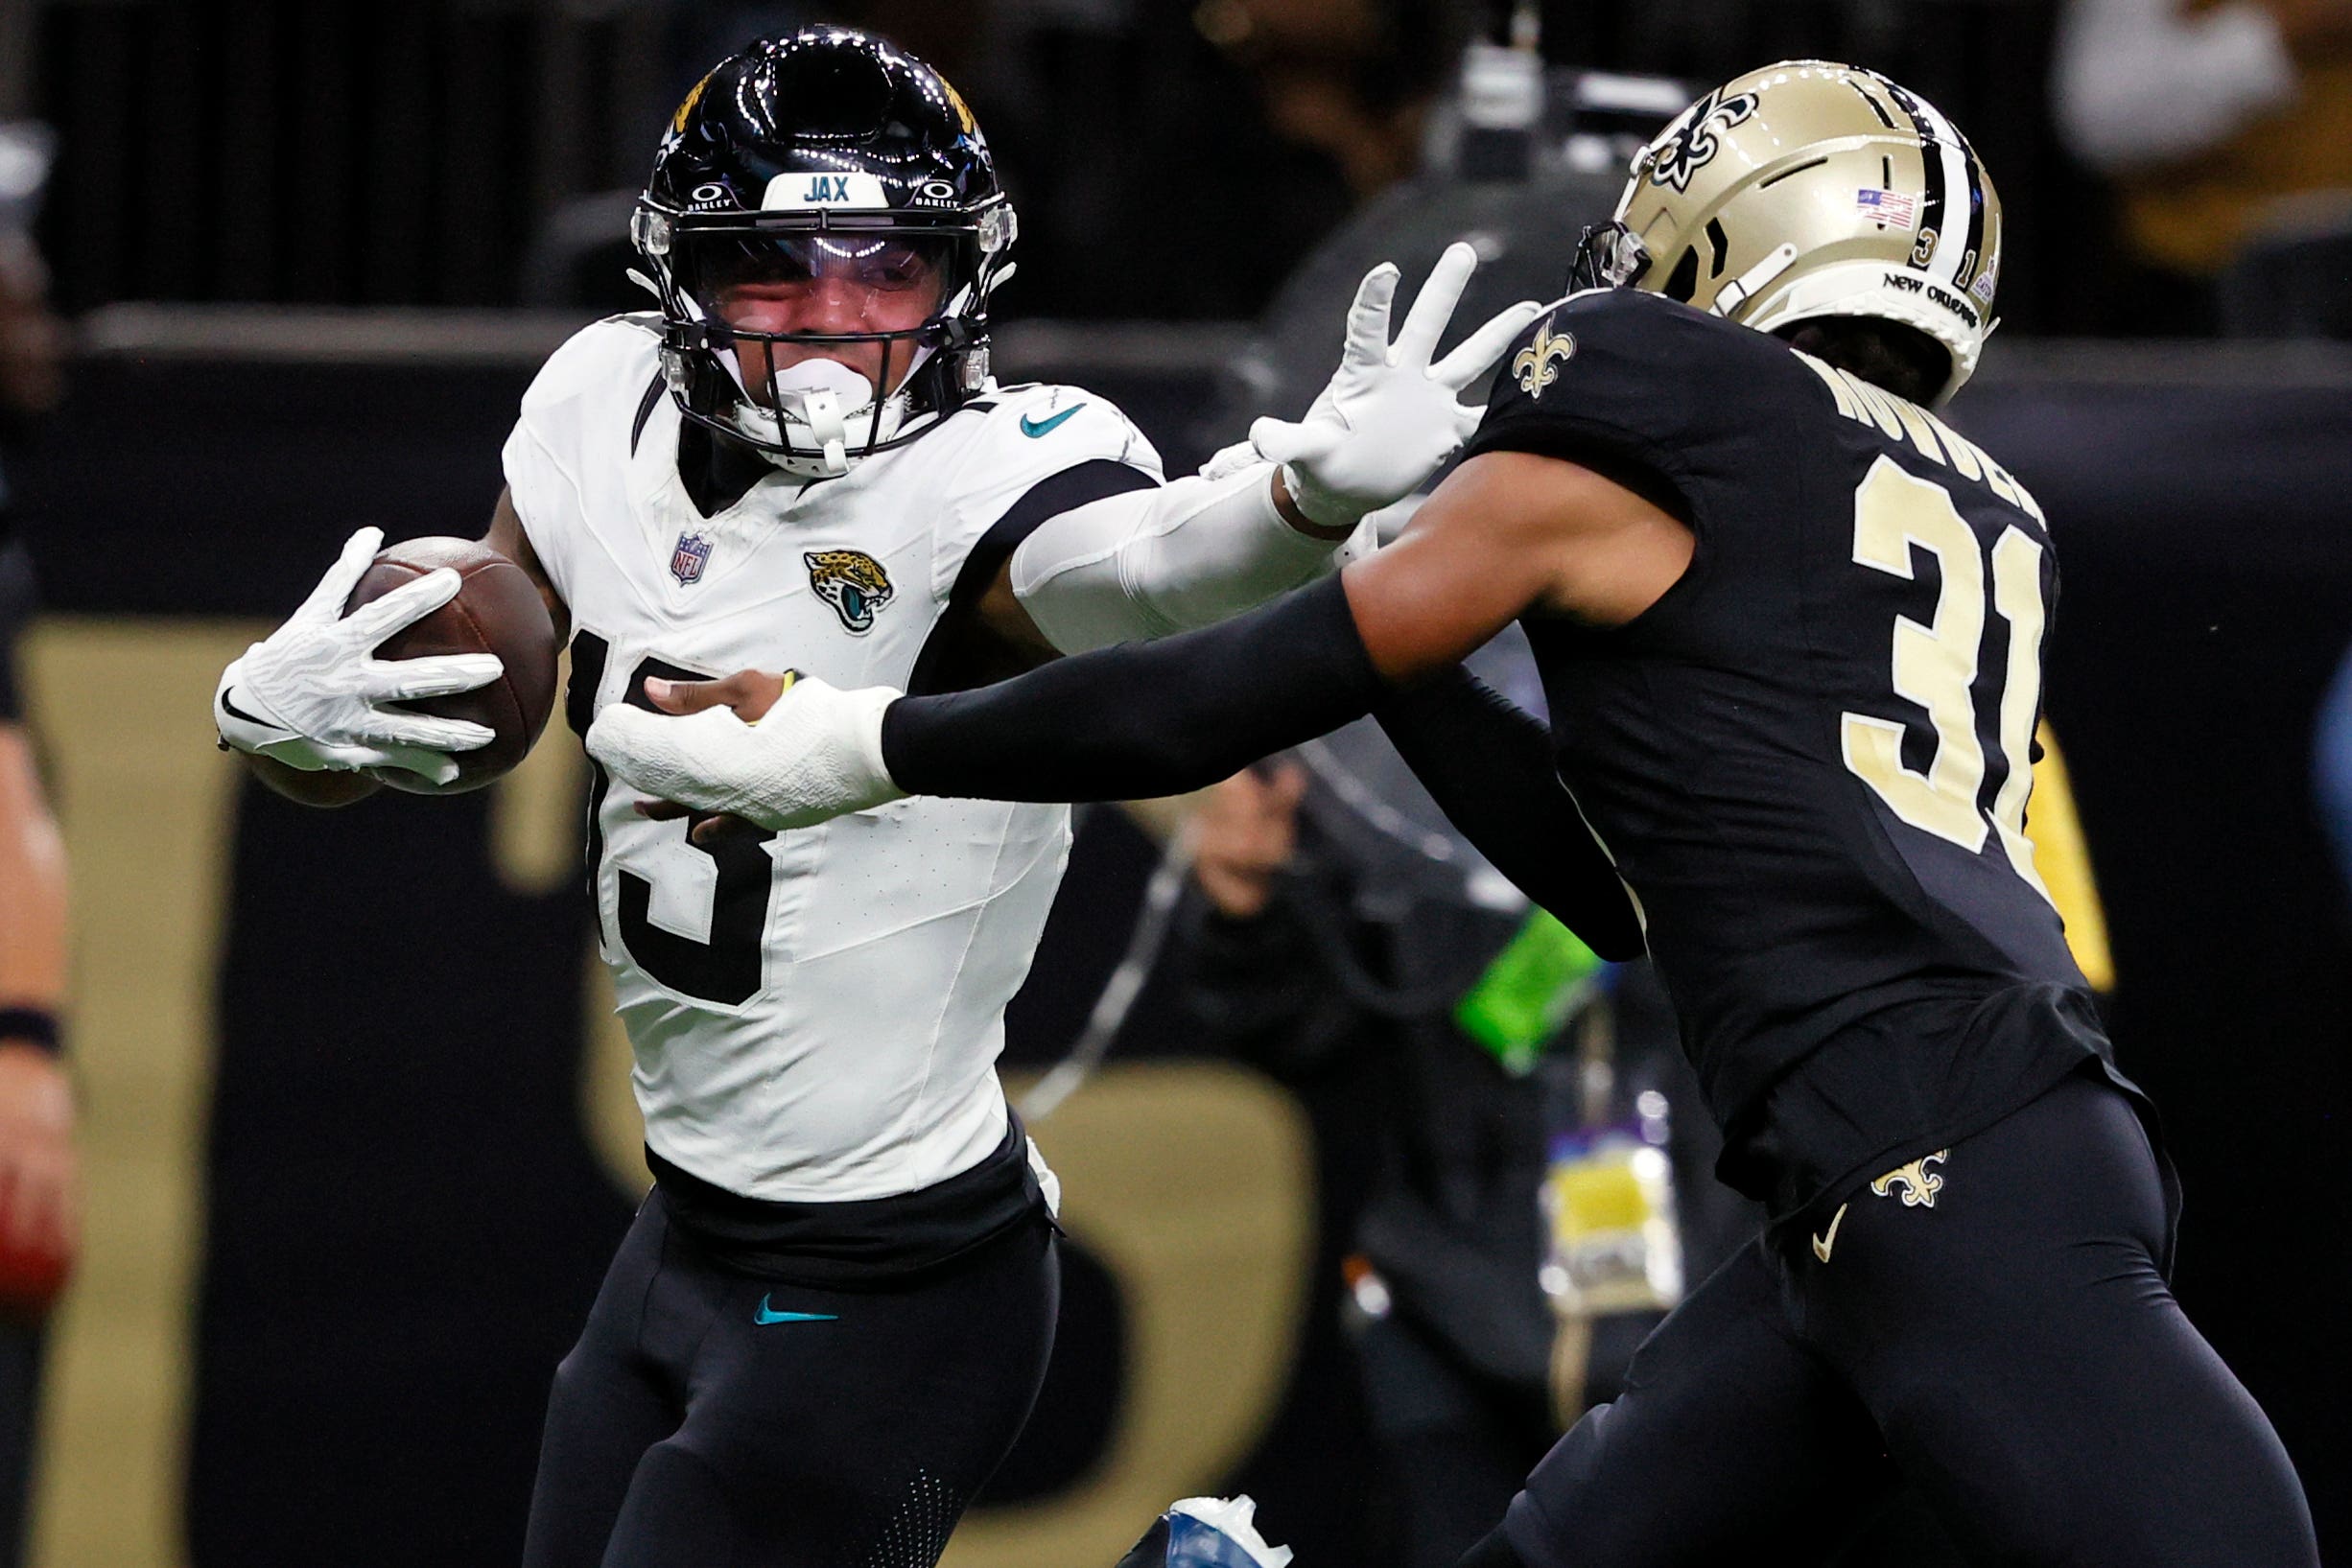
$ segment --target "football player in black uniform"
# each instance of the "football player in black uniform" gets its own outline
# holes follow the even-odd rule
[[[784,680],[748,671],[697,691],[691,718],[607,710],[590,748],[619,774],[661,777],[686,805],[785,828],[912,792],[1061,799],[1168,794],[1375,708],[1482,850],[1610,955],[1648,944],[1728,1143],[1721,1174],[1770,1206],[1768,1230],[1689,1297],[1642,1349],[1621,1396],[1562,1439],[1470,1561],[1491,1568],[1794,1560],[1825,1553],[1898,1476],[1916,1485],[1979,1560],[2041,1564],[2316,1564],[2311,1522],[2295,1473],[2261,1410],[2185,1319],[2167,1288],[2176,1193],[2141,1093],[2121,1076],[2033,863],[2025,812],[2056,564],[2041,510],[2005,469],[1929,412],[1970,374],[1989,321],[2001,251],[1999,202],[1968,143],[1934,108],[1874,72],[1796,61],[1744,76],[1698,101],[1639,156],[1614,222],[1586,238],[1573,293],[1525,335],[1461,464],[1397,544],[1327,582],[1215,628],[1064,662],[1001,687],[877,706],[800,682],[750,727],[728,705],[762,706]],[[1447,670],[1515,618],[1527,626],[1548,688],[1548,736]]]

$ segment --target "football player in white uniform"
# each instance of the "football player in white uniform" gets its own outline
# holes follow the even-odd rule
[[[877,38],[818,27],[732,56],[688,96],[663,143],[632,233],[662,311],[593,325],[557,351],[525,397],[488,541],[537,576],[574,654],[567,709],[576,730],[608,703],[670,706],[670,683],[752,668],[802,670],[838,687],[955,690],[1068,652],[1208,623],[1322,574],[1364,516],[1414,490],[1477,422],[1457,396],[1534,316],[1533,303],[1502,313],[1441,360],[1433,353],[1474,263],[1464,246],[1446,254],[1390,342],[1391,267],[1366,278],[1333,384],[1300,424],[1265,420],[1200,475],[1165,482],[1154,449],[1109,401],[1072,386],[999,386],[988,374],[987,301],[1007,274],[1016,223],[970,109],[936,72]],[[1020,1431],[1044,1372],[1056,1313],[1051,1186],[996,1081],[1004,1006],[1023,979],[1068,854],[1065,807],[926,799],[843,818],[811,833],[700,835],[598,772],[586,846],[656,1182],[553,1388],[525,1558],[531,1568],[734,1562],[830,1568],[924,1568]],[[455,594],[454,574],[434,573],[341,621],[333,615],[380,541],[363,529],[304,612],[224,671],[215,707],[223,738],[294,797],[325,805],[367,789],[352,769],[401,766],[441,780],[487,732],[394,704],[495,679],[495,657],[374,661],[370,647]]]

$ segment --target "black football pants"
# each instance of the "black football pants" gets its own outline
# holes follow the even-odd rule
[[[1060,1274],[1053,1234],[1042,1214],[912,1281],[858,1291],[788,1286],[716,1268],[670,1220],[658,1190],[647,1200],[609,1271],[580,1340],[555,1373],[524,1555],[525,1568],[931,1568],[963,1509],[1019,1437],[1044,1376],[1056,1322]]]
[[[2078,1076],[1914,1174],[1855,1189],[1835,1226],[1744,1249],[1672,1312],[1635,1357],[1621,1397],[1588,1414],[1541,1462],[1512,1505],[1500,1536],[1467,1560],[1541,1568],[1696,1568],[1724,1562],[1817,1562],[1836,1549],[1900,1478],[1913,1486],[1972,1561],[2053,1568],[2317,1568],[2308,1507],[2287,1455],[2260,1408],[2180,1312],[2158,1267],[2169,1217],[2156,1161],[2129,1102],[2103,1083]]]

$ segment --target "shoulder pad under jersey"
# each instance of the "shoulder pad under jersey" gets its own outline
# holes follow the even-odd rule
[[[1779,340],[1645,292],[1613,288],[1572,294],[1543,312],[1505,355],[1483,420],[1465,454],[1516,449],[1564,456],[1599,451],[1672,472],[1713,435],[1734,430],[1749,432],[1789,403],[1791,388],[1812,382]]]
[[[976,434],[957,480],[959,489],[992,489],[1004,475],[1047,474],[1076,462],[1098,459],[1119,461],[1161,477],[1163,466],[1157,450],[1113,401],[1081,387],[1049,383],[990,389],[968,408],[985,422]]]
[[[544,363],[521,400],[524,419],[535,423],[562,416],[559,410],[586,403],[626,404],[633,410],[659,368],[659,316],[648,314],[608,316],[573,334]]]
[[[976,418],[984,422],[968,435],[950,480],[947,522],[940,533],[941,556],[937,568],[944,585],[961,572],[963,560],[980,539],[1005,522],[1024,532],[1054,511],[1125,489],[1160,483],[1163,464],[1155,448],[1114,403],[1081,387],[1046,384],[990,390],[958,413],[958,419]]]

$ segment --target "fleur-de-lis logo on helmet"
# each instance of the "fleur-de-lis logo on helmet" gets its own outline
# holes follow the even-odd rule
[[[1720,131],[1727,131],[1752,117],[1759,104],[1755,93],[1741,93],[1724,99],[1719,88],[1703,97],[1652,149],[1648,176],[1654,185],[1671,185],[1679,192],[1685,191],[1693,174],[1713,160],[1721,151]]]
[[[1572,333],[1552,334],[1549,317],[1539,326],[1532,341],[1518,352],[1512,362],[1512,373],[1530,397],[1537,397],[1559,378],[1558,365],[1564,364],[1574,355],[1576,343]]]

